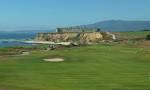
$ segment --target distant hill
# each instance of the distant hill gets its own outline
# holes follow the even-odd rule
[[[97,23],[85,25],[81,25],[81,27],[94,28],[101,28],[103,32],[104,31],[135,31],[146,30],[150,29],[150,21],[131,21],[117,20],[110,20],[106,21],[98,22]]]

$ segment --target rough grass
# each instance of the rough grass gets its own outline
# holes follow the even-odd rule
[[[127,47],[118,45],[93,45],[95,46],[90,46],[64,49],[52,51],[34,51],[28,56],[10,57],[0,59],[0,88],[7,88],[7,90],[150,90],[150,49],[136,48]],[[53,56],[63,56],[66,62],[56,63],[46,62],[42,61],[43,58]]]
[[[148,34],[149,36],[150,32],[150,31],[141,31],[137,32],[117,32],[113,34],[115,34],[120,38],[122,38],[125,39],[123,38],[128,39],[140,38],[144,38],[145,39]]]

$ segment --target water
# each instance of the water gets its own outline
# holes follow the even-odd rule
[[[0,47],[10,47],[23,46],[32,46],[32,44],[29,44],[17,41],[0,41]]]
[[[0,31],[0,47],[8,47],[23,46],[32,46],[32,44],[28,44],[23,42],[23,41],[32,40],[33,40],[38,33],[43,32],[55,32],[55,30],[31,30],[33,31],[29,30],[31,31],[27,30],[29,31],[13,31],[9,32],[3,31],[4,32]]]
[[[21,32],[1,32],[0,35],[0,47],[8,47],[23,46],[32,46],[32,44],[29,44],[22,42],[26,40],[33,39],[36,35],[37,33],[30,32],[32,33],[28,32],[29,33]]]

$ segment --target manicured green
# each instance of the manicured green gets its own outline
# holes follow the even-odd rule
[[[16,56],[4,57],[0,57],[0,88],[7,88],[7,90],[150,90],[150,48],[145,49],[143,48],[138,48],[128,47],[120,45],[93,45],[91,46],[79,47],[71,48],[67,48],[51,51],[42,51],[38,50],[32,51],[30,55],[26,56]],[[59,63],[45,62],[41,60],[49,57],[54,55],[64,57],[65,61]]]

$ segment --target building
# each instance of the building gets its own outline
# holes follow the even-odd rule
[[[98,28],[92,28],[78,27],[70,27],[68,28],[57,28],[56,31],[57,33],[70,32],[100,32],[102,30]]]

